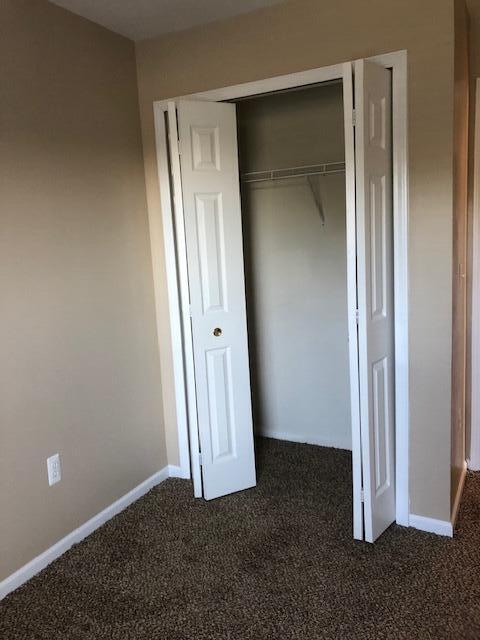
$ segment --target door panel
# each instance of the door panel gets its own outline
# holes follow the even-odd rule
[[[236,453],[235,432],[235,420],[232,409],[233,402],[232,393],[233,388],[231,370],[231,348],[212,349],[206,352],[207,368],[207,384],[209,395],[209,406],[210,432],[212,447],[212,458],[213,462],[235,458]]]
[[[254,486],[256,482],[254,456],[245,299],[245,294],[235,106],[222,103],[180,101],[177,107],[180,160],[185,225],[198,421],[201,451],[204,498],[210,499]]]
[[[223,227],[223,214],[221,196],[220,192],[213,194],[195,194],[196,228],[198,243],[198,254],[200,269],[203,314],[226,311],[225,245]]]
[[[360,417],[361,425],[365,540],[372,542],[395,520],[394,451],[394,342],[393,243],[391,91],[390,72],[384,68],[365,61],[356,61],[355,66],[355,90],[356,124],[355,133],[357,220],[357,276],[359,319],[358,337],[359,343]]]
[[[351,63],[344,63],[343,68],[343,90],[344,112],[346,187],[346,228],[347,250],[347,285],[348,319],[349,365],[352,444],[353,515],[353,535],[356,540],[364,540],[362,490],[363,492],[360,420],[359,378],[358,365],[358,337],[357,314],[358,303],[357,294],[357,249],[356,226],[355,163],[355,143],[352,117],[353,109],[353,68]]]
[[[180,304],[182,315],[182,343],[185,370],[186,404],[188,420],[189,446],[190,452],[199,452],[199,443],[193,357],[193,342],[189,310],[190,304],[188,286],[188,272],[186,252],[186,245],[182,190],[179,154],[178,127],[176,106],[174,102],[168,102],[168,135],[169,157],[171,172],[171,185],[172,199],[175,213],[174,217],[176,252],[178,275]],[[190,464],[195,498],[202,497],[203,493],[200,462],[198,455],[190,455]]]

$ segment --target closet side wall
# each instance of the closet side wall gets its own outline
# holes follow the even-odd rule
[[[258,434],[282,439],[351,449],[349,392],[346,272],[345,175],[341,173],[313,178],[315,188],[319,188],[325,220],[324,225],[307,178],[299,178],[242,184],[242,210],[244,234],[250,357],[255,429]],[[303,91],[281,94],[238,103],[240,162],[242,172],[299,166],[344,160],[342,89],[340,83]]]

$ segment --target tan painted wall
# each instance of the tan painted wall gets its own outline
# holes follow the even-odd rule
[[[468,262],[471,266],[472,254],[473,216],[473,186],[475,115],[475,107],[476,93],[475,88],[476,80],[480,75],[480,2],[476,0],[467,0],[467,5],[469,17],[469,88],[470,92],[469,107],[468,172],[468,225],[467,242]],[[466,397],[466,456],[469,457],[470,449],[471,369],[471,278],[467,277],[467,356]],[[467,276],[472,276],[470,269]]]
[[[452,372],[452,447],[451,502],[453,507],[465,459],[465,395],[466,373],[467,284],[467,191],[468,169],[468,120],[469,98],[468,37],[468,18],[464,0],[455,0],[455,35],[454,80],[455,85],[454,102],[454,209],[453,232],[453,268],[452,277],[453,281]]]
[[[160,379],[135,70],[134,47],[130,42],[42,0],[3,0],[0,6],[0,287],[0,581],[166,464],[162,419]],[[48,487],[45,458],[57,451],[61,454],[64,475],[60,484]]]
[[[151,214],[158,214],[160,206],[156,169],[152,105],[154,100],[230,85],[401,49],[408,49],[409,98],[410,260],[411,468],[411,508],[414,513],[444,519],[450,518],[452,270],[453,69],[454,54],[453,0],[371,0],[367,2],[348,0],[321,3],[316,0],[293,0],[270,8],[199,28],[140,43],[136,47],[148,204]],[[171,357],[168,347],[168,319],[166,310],[160,318],[165,421],[170,463],[175,463],[177,455]]]

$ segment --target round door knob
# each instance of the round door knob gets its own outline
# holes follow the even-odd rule
[[[222,331],[221,328],[217,327],[213,330],[213,335],[216,337],[218,337],[222,335]]]

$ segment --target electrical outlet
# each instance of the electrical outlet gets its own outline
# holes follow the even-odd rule
[[[60,457],[58,453],[51,456],[47,459],[48,481],[50,486],[51,486],[61,481],[61,468]]]

